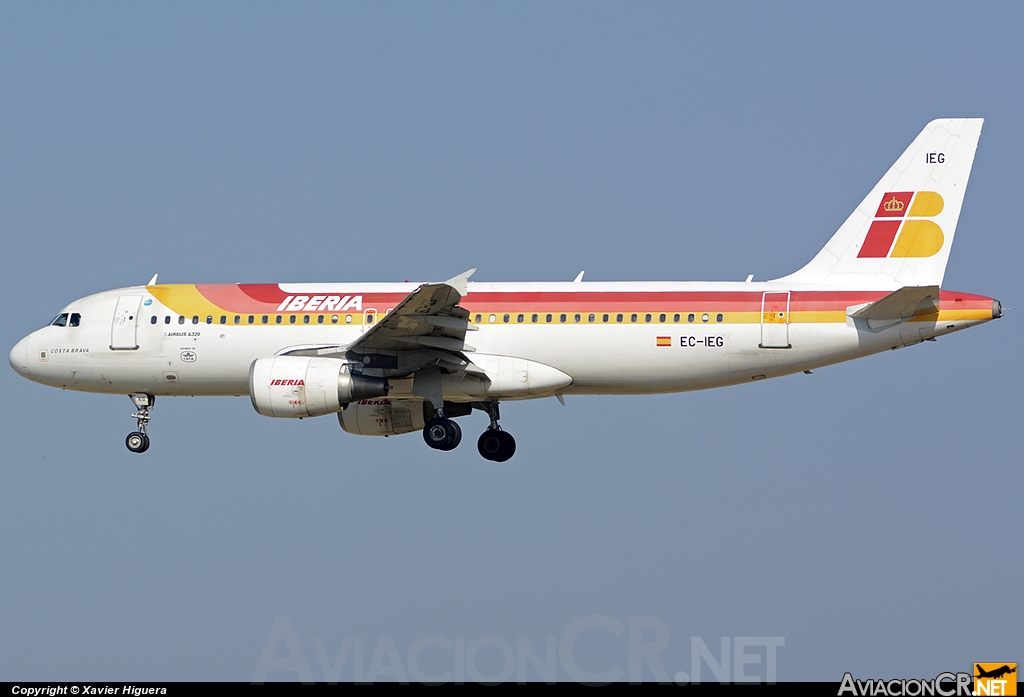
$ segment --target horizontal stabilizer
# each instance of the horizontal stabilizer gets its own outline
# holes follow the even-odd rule
[[[906,286],[885,296],[874,302],[853,311],[853,308],[848,309],[848,315],[855,319],[865,319],[869,321],[869,325],[874,322],[891,322],[920,315],[938,312],[940,293],[939,286]]]

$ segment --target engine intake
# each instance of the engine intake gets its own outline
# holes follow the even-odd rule
[[[274,356],[255,360],[250,367],[249,380],[249,392],[255,410],[261,415],[280,418],[304,418],[338,412],[349,402],[387,396],[388,386],[385,379],[368,377],[351,371],[349,364],[337,359],[295,356]]]

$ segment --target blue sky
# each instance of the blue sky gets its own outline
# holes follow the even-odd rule
[[[440,280],[477,266],[476,280],[570,280],[583,268],[589,280],[732,280],[777,278],[808,261],[927,122],[947,115],[987,118],[944,284],[1021,308],[1019,203],[1024,159],[1021,6],[1012,4],[365,3],[1,4],[0,31],[0,283],[8,308],[0,333],[8,348],[77,296],[143,282],[251,282]],[[526,640],[539,651],[582,617],[657,617],[671,634],[660,656],[670,676],[689,669],[693,636],[717,651],[719,637],[780,636],[779,680],[923,676],[1024,656],[1019,605],[1022,379],[1020,309],[996,323],[930,343],[803,375],[709,392],[650,397],[595,397],[507,404],[502,423],[519,441],[516,459],[494,467],[465,445],[451,454],[429,451],[417,435],[381,440],[343,434],[333,418],[281,422],[256,415],[247,399],[161,399],[154,412],[153,447],[143,458],[126,452],[122,438],[133,426],[128,398],[58,392],[0,370],[4,450],[0,503],[0,680],[250,680],[277,618],[286,616],[317,681],[324,677],[314,638],[334,657],[347,636],[363,639],[367,662],[386,638],[401,657],[421,638]],[[590,628],[576,643],[576,660],[591,673],[628,664],[626,635]],[[423,669],[450,670],[454,654],[435,647],[422,653]],[[477,652],[478,665],[497,674],[503,656],[494,644]],[[478,413],[464,427],[470,435],[487,425]]]

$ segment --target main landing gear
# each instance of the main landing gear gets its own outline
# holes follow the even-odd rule
[[[498,422],[500,417],[498,402],[484,402],[480,407],[487,413],[490,419],[490,424],[488,428],[480,437],[477,444],[480,455],[489,461],[504,462],[510,459],[514,455],[516,448],[516,443],[512,435],[502,430]]]
[[[490,426],[480,437],[477,444],[479,453],[487,460],[497,462],[505,462],[514,455],[516,447],[515,439],[508,433],[502,430],[498,423],[499,417],[498,402],[484,402],[473,405],[486,412],[490,418]],[[433,418],[426,423],[423,432],[424,441],[432,448],[448,452],[458,446],[462,438],[462,430],[455,421],[445,416],[443,410],[437,410]]]
[[[443,410],[438,410],[434,417],[425,424],[423,435],[426,444],[432,448],[444,451],[449,451],[454,449],[461,443],[462,435],[461,427],[455,421],[444,416]]]
[[[126,438],[126,447],[131,451],[137,453],[145,452],[150,447],[150,439],[146,432],[147,425],[151,419],[150,409],[155,405],[155,397],[147,394],[137,393],[130,396],[138,411],[132,415],[137,421],[137,431],[129,434]]]

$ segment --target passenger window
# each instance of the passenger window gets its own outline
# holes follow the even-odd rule
[[[720,323],[723,322],[724,316],[723,314],[719,313],[716,317],[716,321]]]
[[[489,323],[496,323],[497,319],[496,315],[495,314],[491,314],[490,316],[489,314]]]
[[[652,315],[648,313],[648,314],[645,315],[645,322],[650,323],[652,320]]]
[[[537,323],[539,318],[539,315],[537,314],[532,314],[532,315],[531,319],[533,323]]]
[[[234,324],[238,325],[239,323],[240,325],[241,317],[237,315],[236,315],[233,320]]]
[[[609,320],[609,315],[607,314],[603,314],[602,319],[603,322],[607,323]]]
[[[324,315],[318,315],[317,323],[319,324],[323,324],[324,322]]]
[[[560,322],[565,323],[567,318],[566,314],[561,314],[560,317]],[[579,318],[577,314],[577,320],[575,321],[579,321]]]
[[[664,313],[659,315],[659,322],[663,323],[666,322],[667,318],[666,313],[665,315]]]
[[[594,322],[596,318],[595,314],[592,313],[588,315],[588,322],[594,323],[592,322]]]
[[[261,323],[265,325],[266,324],[268,324],[269,320],[269,318],[266,314],[261,317]]]
[[[254,316],[250,315],[247,320],[249,325],[254,324],[255,318]]]
[[[510,322],[510,316],[509,314],[505,314],[503,317],[504,324]]]
[[[192,321],[193,324],[199,324],[200,319],[199,316],[193,316]]]
[[[695,318],[695,316],[693,313],[689,313],[688,316],[687,321],[691,323],[694,322]]]
[[[183,325],[185,322],[185,316],[179,316],[178,319],[178,323],[179,325]]]
[[[303,323],[305,324],[309,324],[310,320],[310,315],[303,315]]]
[[[332,315],[331,318],[331,323],[333,324],[337,324],[339,319],[338,315]]]
[[[213,316],[207,316],[206,319],[206,324],[208,325],[212,325],[213,323]]]
[[[680,320],[680,314],[676,313],[673,317],[673,322],[674,322],[678,323]]]
[[[347,324],[351,324],[352,322],[352,316],[350,315],[346,315],[345,322]]]
[[[295,324],[296,322],[296,317],[295,315],[291,315],[290,317],[289,315],[289,323],[291,324]]]
[[[167,316],[165,316],[164,323],[169,325],[171,323],[171,319],[169,315]]]
[[[482,315],[480,314],[476,314],[475,323],[479,324],[482,323]]]
[[[546,322],[550,323],[552,320],[552,314],[547,314],[546,317]]]
[[[53,326],[63,327],[67,326],[68,314],[66,313],[62,313],[53,320],[51,324]]]
[[[156,324],[158,319],[155,315],[151,317],[151,324]]]
[[[581,322],[581,315],[579,314],[575,314],[574,317],[574,321],[577,323]]]
[[[525,317],[524,314],[519,314],[517,317],[517,321],[520,323],[524,322]]]
[[[705,323],[709,321],[709,315],[706,313],[705,312],[702,316],[702,322],[706,322]]]
[[[72,327],[78,327],[80,324],[81,317],[80,313],[71,313],[70,317],[69,326]]]
[[[620,313],[616,315],[616,322],[620,322],[620,324],[623,320],[623,314]]]
[[[631,314],[631,322],[636,322],[638,318],[638,315],[634,313],[635,314]]]
[[[226,324],[227,319],[226,316],[222,316],[224,315],[220,316],[219,323],[222,325]]]

